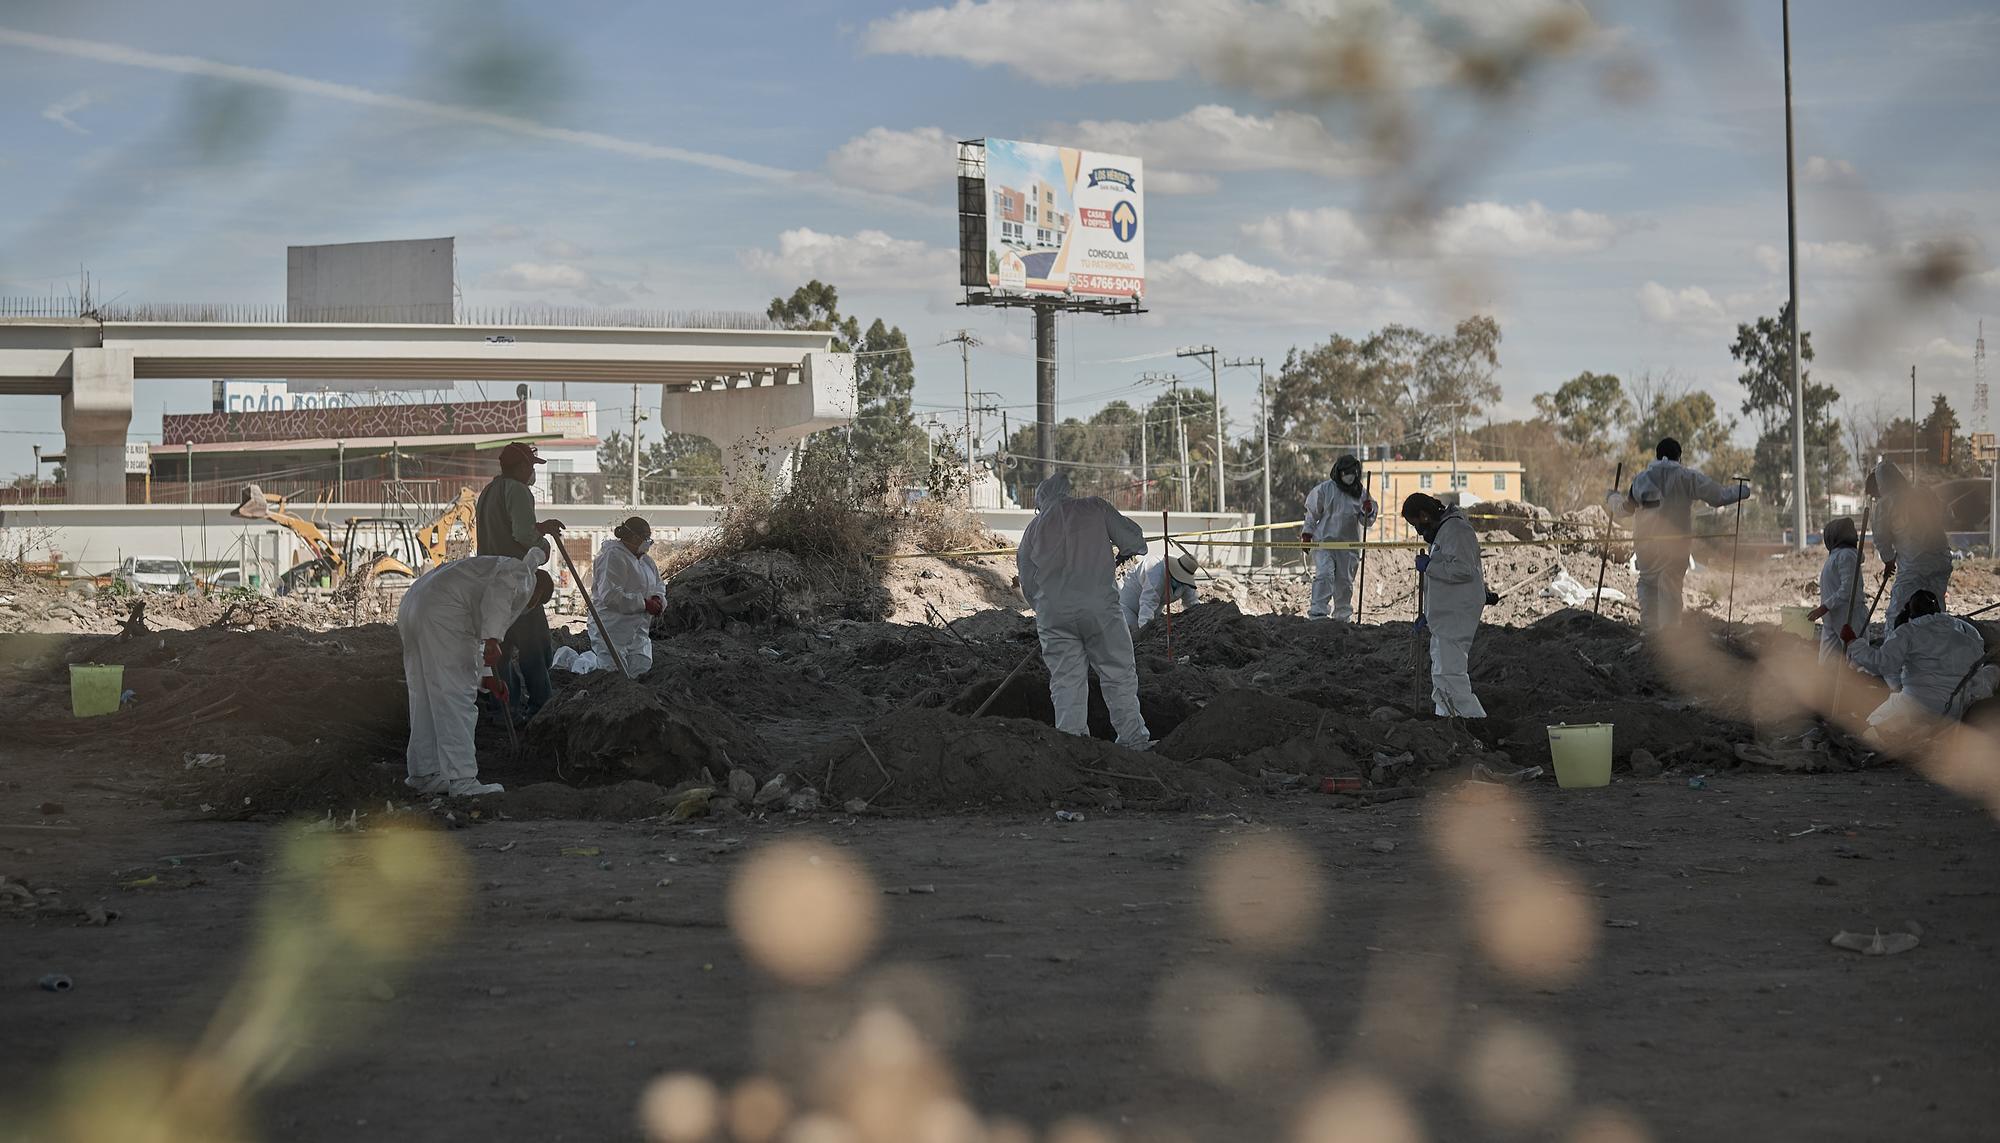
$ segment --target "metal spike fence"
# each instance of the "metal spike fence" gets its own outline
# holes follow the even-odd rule
[[[537,327],[590,327],[731,330],[769,330],[781,328],[763,315],[740,311],[712,310],[678,310],[539,305],[318,308],[295,314],[285,304],[137,303],[90,304],[72,296],[37,298],[0,298],[0,319],[91,320],[107,322],[192,322],[258,324],[335,324],[346,323]]]

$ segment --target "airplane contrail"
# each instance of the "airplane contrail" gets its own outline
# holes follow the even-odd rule
[[[306,77],[270,69],[230,64],[198,57],[157,53],[115,44],[44,35],[0,25],[0,45],[175,74],[201,76],[362,105],[410,112],[438,119],[496,128],[516,134],[641,158],[680,162],[766,181],[790,181],[799,173],[722,155],[630,139],[598,132],[563,128],[521,117],[461,105],[410,97]]]

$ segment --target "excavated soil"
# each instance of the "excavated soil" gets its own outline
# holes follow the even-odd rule
[[[1639,747],[1670,763],[1726,770],[1761,736],[1742,685],[1703,685],[1741,676],[1784,637],[1754,621],[1812,597],[1815,560],[1787,555],[1738,572],[1734,629],[1705,623],[1728,607],[1726,575],[1715,598],[1711,571],[1690,576],[1690,613],[1701,642],[1722,657],[1669,671],[1614,601],[1598,616],[1540,593],[1557,572],[1594,586],[1598,564],[1587,552],[1495,546],[1487,552],[1488,581],[1504,593],[1472,647],[1472,678],[1490,717],[1472,723],[1431,718],[1425,638],[1412,632],[1412,572],[1394,557],[1371,560],[1364,624],[1338,625],[1299,617],[1308,583],[1303,571],[1247,572],[1219,582],[1234,599],[1209,601],[1150,626],[1136,640],[1142,709],[1160,749],[1145,757],[1118,750],[1093,683],[1090,740],[1058,736],[1031,619],[1009,604],[1008,561],[892,560],[864,593],[842,593],[783,553],[757,552],[692,565],[677,575],[645,678],[556,673],[556,699],[516,736],[484,718],[477,733],[482,775],[510,788],[478,811],[516,817],[642,818],[670,811],[690,786],[721,786],[732,769],[760,784],[782,771],[832,809],[855,797],[895,810],[1062,804],[1191,805],[1237,790],[1313,790],[1323,776],[1359,777],[1366,786],[1417,787],[1482,766],[1494,771],[1548,763],[1547,725],[1611,721],[1619,767]],[[407,719],[398,634],[386,624],[314,629],[336,615],[288,601],[148,600],[146,633],[121,632],[131,600],[80,598],[25,580],[0,601],[0,617],[30,631],[0,637],[0,693],[21,742],[78,758],[114,758],[142,788],[179,806],[220,818],[335,812],[412,800],[400,783]],[[112,716],[79,721],[68,714],[67,662],[123,663],[134,704]],[[1990,565],[1963,564],[1954,580],[1954,602],[1963,611],[2000,585]],[[1630,571],[1612,563],[1605,584],[1630,593]],[[748,812],[786,812],[778,801]]]

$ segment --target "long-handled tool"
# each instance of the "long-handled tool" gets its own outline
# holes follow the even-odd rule
[[[982,717],[998,698],[1039,653],[1039,648],[1029,651],[994,689],[975,711],[971,717],[975,718]]]
[[[1965,615],[1959,618],[1969,619],[2000,608],[2000,603],[1994,603],[1980,608]]]
[[[578,590],[586,605],[587,613],[600,632],[606,631],[583,580],[559,535],[551,538],[553,547],[560,553],[564,562],[577,585]],[[625,665],[614,641],[607,637],[604,641],[620,674],[627,674]]]
[[[1734,535],[1732,541],[1731,571],[1728,598],[1726,622],[1725,627],[1733,625],[1733,597],[1740,551],[1740,542],[1743,496],[1739,494],[1739,498],[1735,502],[1736,507]],[[1748,478],[1738,474],[1734,479],[1740,492]]]
[[[1171,605],[1172,599],[1171,582],[1164,558],[1160,569],[1163,579],[1161,602],[1161,612],[1164,622],[1164,633],[1167,658],[1172,661],[1172,614]],[[1162,531],[1164,543],[1170,546],[1173,542],[1168,511],[1163,508],[1162,515],[1163,526]],[[1163,546],[1163,554],[1168,550]]]
[[[1606,520],[1601,551],[1600,568],[1596,590],[1593,600],[1593,615],[1601,614],[1602,595],[1609,554],[1609,546],[1612,534],[1611,516],[1607,506]],[[1622,475],[1623,463],[1621,459],[1616,466],[1613,491],[1623,491]]]

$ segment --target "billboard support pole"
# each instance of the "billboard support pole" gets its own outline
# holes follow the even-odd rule
[[[1052,473],[1053,433],[1056,414],[1057,367],[1056,329],[1055,325],[1056,307],[1050,304],[1038,304],[1034,306],[1036,350],[1036,447],[1039,473],[1038,480],[1047,479]]]

